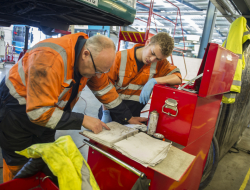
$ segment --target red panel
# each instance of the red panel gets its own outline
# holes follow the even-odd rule
[[[43,190],[59,190],[59,188],[48,178],[44,179],[44,177],[46,177],[44,173],[41,173],[40,178],[40,186],[41,186]]]
[[[59,190],[57,186],[48,178],[46,178],[42,183],[42,179],[46,176],[42,173],[40,172],[35,175],[31,177],[25,178],[15,179],[5,183],[1,184],[0,185],[0,189],[3,190],[12,190],[16,189],[21,190],[31,190],[29,189],[36,190]]]
[[[204,165],[206,160],[206,156],[209,150],[213,135],[215,127],[209,131],[209,132],[202,136],[194,142],[183,149],[182,150],[186,152],[196,156],[196,158],[188,170],[184,175],[179,182],[173,180],[157,173],[156,172],[153,180],[154,182],[152,185],[151,189],[156,190],[198,190],[203,171]]]
[[[132,188],[136,181],[139,177],[135,174],[124,168],[100,153],[96,151],[91,148],[89,148],[88,159],[88,163],[90,167],[101,190],[127,190]],[[148,179],[153,179],[154,173],[155,173],[152,169],[148,168],[146,168],[140,164],[124,156],[118,152],[115,151],[104,146],[94,142],[95,141],[90,141],[100,148],[116,157],[144,173],[145,173]]]
[[[155,85],[153,90],[153,94],[151,103],[150,112],[156,110],[159,114],[159,118],[157,127],[156,132],[164,135],[168,139],[184,146],[187,145],[191,127],[197,100],[197,94],[192,93],[183,91],[160,85]],[[176,117],[170,116],[162,112],[162,108],[165,103],[165,100],[169,98],[174,99],[178,102],[178,114]],[[163,111],[167,112],[171,110],[164,109]]]
[[[207,98],[198,97],[197,103],[193,120],[189,138],[188,143],[189,144],[196,140],[197,139],[211,129],[214,128],[216,123],[220,107],[221,100],[223,95],[222,94],[220,95],[207,97]]]
[[[37,174],[33,176],[28,178],[16,179],[10,181],[2,184],[0,184],[0,189],[3,190],[12,190],[10,189],[27,190],[33,188],[39,185],[39,179],[38,179],[40,175],[40,173]]]
[[[210,48],[205,53],[199,74],[203,72],[203,76],[201,82],[199,92],[199,96],[204,97],[229,92],[232,84],[238,60],[238,55],[237,55],[226,49],[218,45],[219,44],[210,43],[207,48]],[[204,66],[205,63],[205,68]]]
[[[128,41],[136,43],[145,43],[144,39],[145,35],[145,32],[138,32],[124,31],[120,31],[119,36],[120,40]]]
[[[195,160],[179,182],[173,180],[169,178],[151,170],[150,168],[146,168],[135,162],[125,157],[119,153],[104,146],[100,146],[98,143],[94,143],[99,147],[108,152],[132,166],[136,168],[145,173],[147,177],[151,180],[150,190],[197,190],[199,186],[202,175],[207,153],[208,153],[215,127],[211,129],[211,130],[189,145],[182,150],[186,152],[196,156]],[[126,190],[131,189],[134,184],[138,178],[136,175],[124,168],[114,162],[91,148],[89,148],[88,163],[90,166],[98,184],[101,190]]]

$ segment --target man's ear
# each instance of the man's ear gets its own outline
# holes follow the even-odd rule
[[[89,57],[89,53],[90,54],[88,50],[83,50],[82,57],[83,59],[87,57],[88,55]]]
[[[145,44],[146,47],[150,42],[150,39],[148,39]]]

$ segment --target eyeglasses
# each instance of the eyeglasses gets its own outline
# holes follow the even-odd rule
[[[92,62],[95,70],[95,74],[100,74],[107,73],[111,70],[109,69],[108,71],[104,72],[97,71],[93,58],[91,53],[89,49],[87,47],[88,52],[89,51]]]

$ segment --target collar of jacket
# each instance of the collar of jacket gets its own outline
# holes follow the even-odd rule
[[[135,47],[146,46],[143,44],[137,44],[132,47],[134,48],[128,49],[127,48],[129,58],[131,61],[135,60],[135,53],[134,55],[135,50],[134,52]]]
[[[77,66],[77,62],[79,58],[81,51],[86,42],[86,39],[84,37],[80,36],[79,37],[76,43],[75,48],[75,56],[74,71],[74,80],[79,81],[81,80],[82,76],[79,72]]]
[[[69,40],[72,50],[71,48],[72,56],[72,60],[70,64],[71,68],[72,66],[73,72],[74,73],[75,58],[76,50],[75,52],[75,47],[79,37],[81,36],[85,39],[88,39],[89,38],[88,35],[82,32],[80,32],[78,33],[72,34],[64,36],[65,38],[69,38],[71,40]],[[80,81],[82,84],[84,80],[85,80],[83,76]],[[76,81],[75,82],[73,75],[72,77],[72,82],[75,83]],[[70,85],[65,84],[65,86],[63,85],[65,87],[69,87]]]
[[[135,53],[134,49],[136,48],[134,47],[146,46],[143,44],[137,44],[132,47],[134,48],[128,49],[127,48],[128,57],[130,61],[131,64],[129,65],[133,64],[132,65],[136,64]],[[141,68],[143,68],[143,72],[146,72],[145,68],[150,67],[151,67],[151,63],[149,64],[143,64],[145,65]],[[137,70],[137,66],[135,67],[133,67],[134,72],[138,73],[136,72],[138,72]]]
[[[74,67],[75,59],[75,52],[76,54],[75,50],[75,46],[79,37],[81,36],[85,39],[88,39],[89,38],[88,35],[82,32],[80,32],[78,33],[72,34],[64,36],[65,38],[69,38],[70,39],[70,43],[72,50],[71,49],[72,53],[72,59],[71,66]]]

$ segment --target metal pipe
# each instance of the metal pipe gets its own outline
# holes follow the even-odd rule
[[[178,88],[180,89],[178,90],[186,90],[184,89],[187,85],[191,85],[193,81],[197,80],[197,79],[202,77],[203,75],[203,73],[201,73],[201,74],[190,80],[182,86]]]
[[[156,29],[156,33],[158,33],[156,22],[154,15],[153,16]]]
[[[155,13],[152,13],[157,16],[170,22],[176,25],[178,23],[175,23],[172,21],[162,16]]]
[[[143,22],[147,23],[147,21],[145,21],[139,18],[134,18],[137,20],[139,20]]]
[[[180,18],[181,28],[183,37],[184,50],[185,48],[185,44],[183,30],[181,16],[181,12],[179,7],[175,5],[171,2],[168,0],[164,0],[166,1],[177,8],[178,9],[177,13],[176,22],[175,28],[177,24],[177,18],[179,14]],[[173,36],[174,38],[174,35]]]
[[[24,51],[28,50],[28,41],[29,33],[29,29],[30,27],[29,26],[25,26],[25,38]]]
[[[172,24],[176,25],[176,23],[166,18],[165,17],[153,12],[152,14],[157,16],[172,23]],[[148,13],[150,12],[148,12],[136,12],[139,13],[145,13],[143,14]]]
[[[149,32],[151,23],[151,17],[153,12],[153,8],[154,0],[151,0],[150,3],[149,16],[148,15],[147,27],[145,32],[144,41],[146,42],[148,39]]]
[[[137,175],[137,176],[142,177],[145,175],[143,172],[141,172],[133,167],[122,161],[114,156],[99,148],[91,143],[85,139],[84,138],[84,143],[85,143],[92,148],[102,154],[118,164],[123,167]]]
[[[202,36],[200,44],[200,50],[199,48],[198,58],[203,58],[203,56],[205,52],[205,50],[204,50],[209,42],[210,33],[212,32],[213,34],[214,27],[213,22],[214,18],[216,15],[214,14],[216,9],[216,8],[211,1],[209,1],[207,11],[207,13],[204,25]]]

